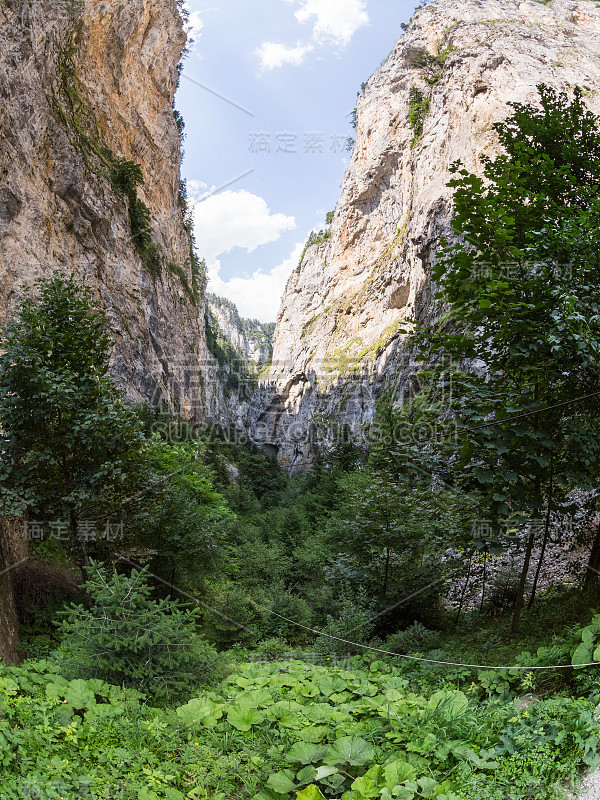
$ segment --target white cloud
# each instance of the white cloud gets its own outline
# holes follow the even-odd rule
[[[252,252],[259,246],[276,241],[284,231],[294,229],[296,225],[295,218],[281,213],[272,214],[264,198],[243,190],[237,191],[227,190],[194,202],[194,228],[199,251],[206,259],[209,266],[222,254],[230,251],[237,246]]]
[[[313,51],[316,46],[332,45],[343,47],[349,44],[354,33],[369,22],[366,6],[366,0],[300,0],[301,4],[295,13],[296,20],[303,24],[314,19],[311,41],[304,43],[299,42],[293,47],[274,42],[264,42],[255,52],[260,58],[261,68],[265,70],[277,68],[287,64],[298,66],[303,62],[307,54]],[[288,5],[296,0],[284,0]]]
[[[296,245],[291,256],[281,264],[270,271],[257,270],[250,276],[235,276],[228,280],[223,280],[220,275],[221,264],[218,257],[238,247],[252,253],[257,247],[277,241],[283,232],[294,229],[296,225],[295,217],[279,213],[272,213],[264,199],[245,190],[227,190],[211,196],[209,187],[198,181],[188,181],[188,189],[193,200],[194,230],[199,254],[207,260],[210,291],[226,297],[235,302],[242,316],[257,318],[263,321],[275,321],[281,295],[290,272],[297,263],[304,244]]]
[[[302,63],[306,55],[314,49],[312,44],[304,44],[299,43],[294,47],[288,47],[284,44],[272,42],[264,42],[255,52],[259,56],[261,68],[265,70],[281,67],[285,64],[291,64],[297,66]]]
[[[189,195],[192,200],[196,201],[206,194],[209,189],[208,184],[202,181],[194,179],[186,179],[186,183]]]
[[[209,290],[235,302],[241,317],[257,318],[263,322],[271,322],[275,321],[284,289],[290,274],[297,265],[304,246],[303,241],[296,244],[290,256],[269,272],[265,272],[259,269],[249,277],[235,277],[223,282],[218,273],[218,268],[209,269]]]
[[[190,7],[189,0],[184,0],[183,7],[187,15],[185,27],[188,38],[188,42],[195,44],[196,46],[201,35],[204,24],[199,11],[191,11]]]
[[[188,35],[196,42],[197,42],[201,34],[204,24],[203,20],[201,19],[200,12],[196,11],[190,14],[187,27],[188,31]]]
[[[314,41],[320,44],[331,42],[340,46],[348,45],[354,33],[369,22],[365,0],[303,0],[302,6],[295,12],[295,16],[299,22],[305,23],[314,17],[313,37]]]

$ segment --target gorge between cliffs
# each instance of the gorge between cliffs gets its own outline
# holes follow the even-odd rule
[[[0,0],[0,800],[595,800],[600,786],[600,0],[432,0],[413,8],[404,0]],[[347,90],[363,64],[379,65],[361,85]]]

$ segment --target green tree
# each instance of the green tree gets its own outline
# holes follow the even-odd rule
[[[211,469],[204,464],[204,449],[199,443],[171,444],[156,439],[148,443],[144,457],[148,470],[146,481],[148,489],[131,521],[130,527],[134,541],[138,546],[146,549],[151,555],[150,568],[158,577],[172,584],[188,583],[193,580],[196,584],[212,572],[220,556],[222,523],[233,516],[223,496],[214,490]]]
[[[91,600],[90,608],[75,604],[65,613],[61,626],[65,670],[75,677],[97,678],[113,684],[135,688],[151,696],[155,702],[167,702],[190,692],[194,687],[211,681],[216,675],[218,655],[196,635],[197,610],[185,610],[178,602],[169,598],[153,599],[146,571],[133,570],[130,576],[104,570],[101,565],[93,562],[88,569],[87,591]]]
[[[600,398],[595,394],[600,384],[600,133],[598,120],[584,107],[581,90],[575,89],[572,99],[543,85],[539,87],[539,106],[514,104],[512,116],[494,126],[504,152],[495,159],[483,156],[484,177],[472,175],[457,163],[453,167],[455,241],[443,245],[432,275],[448,308],[436,326],[423,329],[418,336],[424,358],[435,366],[429,370],[430,385],[450,398],[448,405],[459,421],[461,468],[489,499],[492,516],[530,522],[513,624],[518,625],[533,548],[542,528],[547,542],[550,511],[565,503],[569,489],[595,487],[600,463]],[[453,369],[440,361],[442,356],[453,360]]]
[[[122,393],[109,375],[109,344],[107,320],[103,312],[94,308],[89,294],[72,279],[56,273],[50,279],[39,281],[37,297],[26,296],[4,330],[0,360],[0,425],[3,435],[0,469],[0,503],[4,514],[30,513],[41,520],[59,516],[68,520],[70,542],[82,568],[89,562],[86,545],[78,534],[83,516],[97,517],[118,512],[123,499],[131,489],[140,462],[143,440],[135,413],[127,404]]]
[[[465,524],[471,502],[468,496],[431,485],[410,486],[408,482],[388,472],[368,468],[345,475],[338,480],[338,510],[329,524],[331,554],[327,571],[334,586],[343,583],[364,588],[369,598],[376,602],[381,625],[396,625],[402,620],[436,616],[443,587],[458,565],[439,558],[448,548],[461,546],[465,533]]]

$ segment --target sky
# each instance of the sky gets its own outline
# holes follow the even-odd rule
[[[309,232],[324,228],[326,213],[335,207],[349,156],[345,143],[353,134],[351,116],[361,84],[379,67],[402,34],[401,23],[408,22],[417,0],[187,0],[191,45],[175,102],[186,124],[185,154],[182,168],[193,209],[198,253],[208,265],[209,290],[235,301],[242,316],[275,322],[283,289],[298,261]]]

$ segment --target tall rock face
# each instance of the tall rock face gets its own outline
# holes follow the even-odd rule
[[[472,172],[482,174],[481,155],[494,155],[497,143],[492,124],[509,116],[509,102],[534,102],[540,82],[568,92],[577,84],[584,89],[587,105],[595,114],[600,114],[600,7],[590,0],[552,0],[547,4],[531,0],[437,0],[418,11],[386,61],[369,80],[357,104],[356,143],[327,240],[308,247],[298,271],[291,276],[283,298],[276,327],[272,370],[257,392],[250,415],[251,436],[291,467],[303,467],[313,459],[315,440],[333,436],[340,424],[348,424],[359,438],[364,425],[373,419],[376,397],[391,387],[398,397],[410,391],[411,370],[403,331],[416,319],[427,319],[434,313],[428,276],[440,237],[449,232],[452,209],[449,166],[458,159]],[[421,114],[422,134],[415,118]]]
[[[206,294],[206,329],[208,346],[215,360],[215,367],[212,373],[213,381],[211,388],[212,405],[214,409],[211,417],[221,429],[246,438],[248,417],[251,401],[257,388],[259,375],[270,367],[272,356],[272,344],[275,323],[262,323],[255,319],[241,318],[235,304],[228,299],[212,294]]]
[[[212,294],[207,294],[207,309],[209,317],[209,325],[223,334],[238,354],[240,359],[245,362],[251,362],[258,366],[264,366],[272,361],[274,323],[262,323],[255,319],[241,318],[235,304],[225,298]]]
[[[0,321],[4,320],[18,302],[23,284],[30,286],[56,269],[77,275],[107,312],[114,329],[113,369],[133,400],[163,401],[167,409],[201,420],[212,399],[205,395],[212,382],[200,373],[212,363],[205,344],[203,285],[193,286],[190,238],[184,226],[179,196],[180,138],[173,110],[179,63],[187,39],[175,0],[0,0]]]

